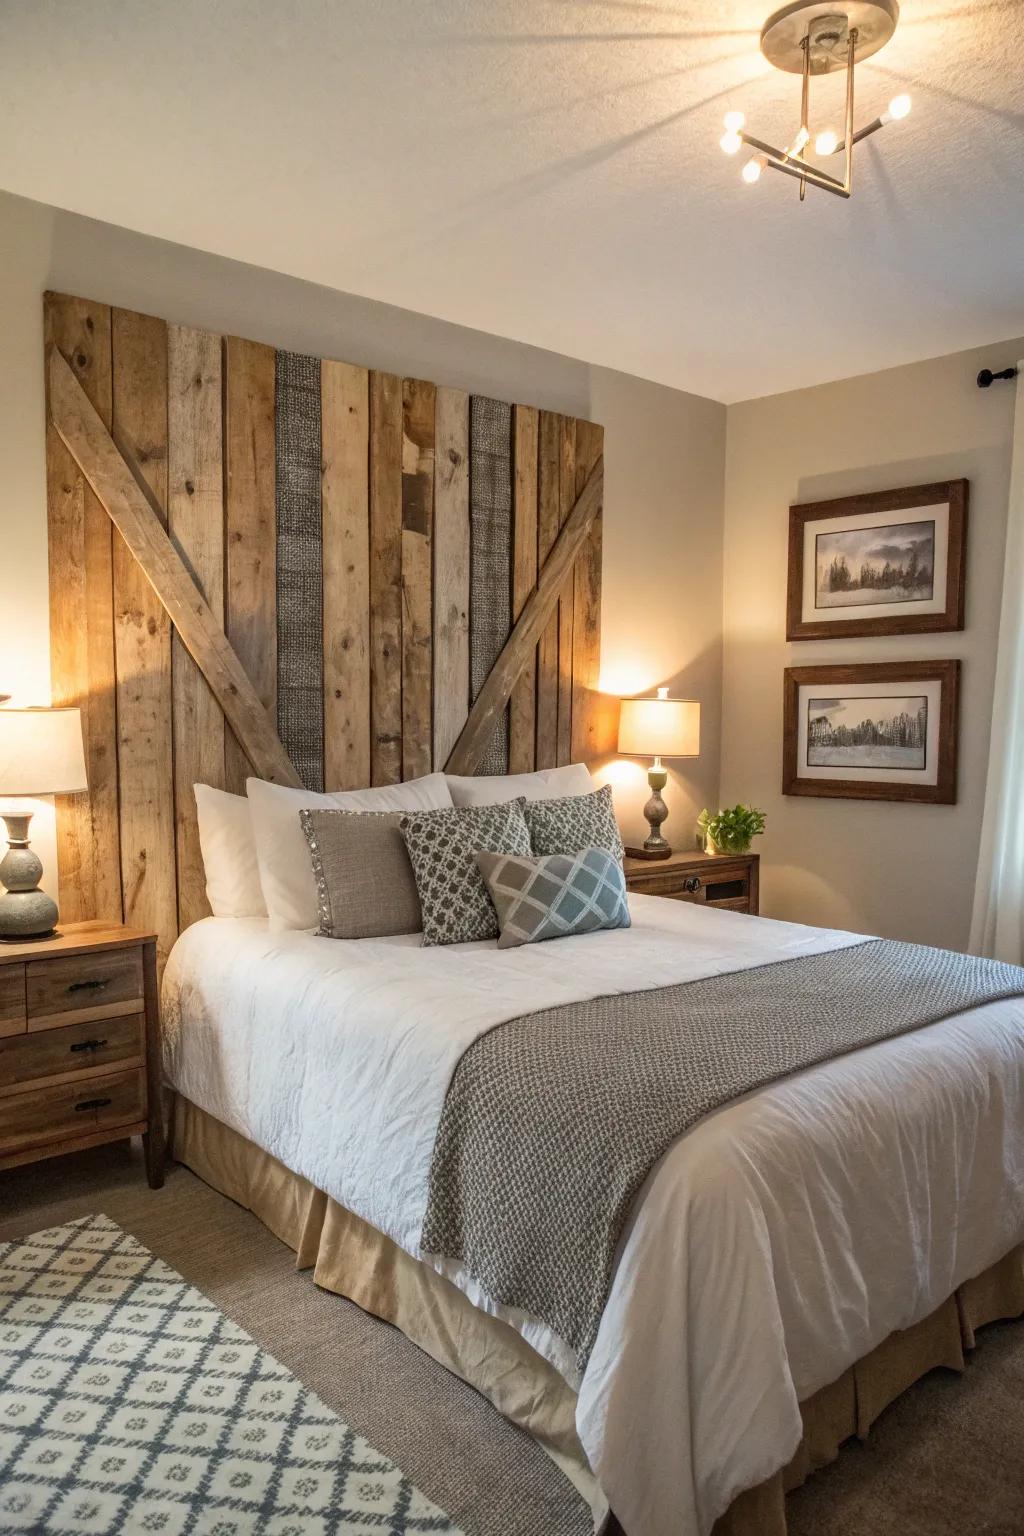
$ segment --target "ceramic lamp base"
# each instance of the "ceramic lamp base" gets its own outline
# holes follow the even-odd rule
[[[652,793],[644,808],[644,815],[651,829],[641,848],[626,848],[628,856],[649,860],[667,859],[673,851],[661,832],[661,826],[667,818],[668,810],[661,793],[667,782],[667,772],[658,758],[649,771],[648,780]]]
[[[28,829],[32,813],[3,814],[9,841],[8,851],[0,862],[0,881],[7,890],[0,898],[0,941],[14,943],[45,939],[54,936],[58,913],[57,903],[37,886],[43,872],[42,863],[29,846]]]

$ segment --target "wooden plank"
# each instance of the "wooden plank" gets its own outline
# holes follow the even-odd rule
[[[603,512],[600,508],[576,564],[573,627],[573,649],[572,760],[589,762],[615,751],[618,713],[617,700],[599,690],[601,660],[600,647]],[[594,464],[603,454],[603,427],[579,419],[576,424],[576,485],[581,489]]]
[[[547,411],[540,413],[538,456],[538,569],[543,568],[558,535],[561,519],[560,493],[561,489],[561,416]],[[556,611],[541,635],[537,658],[536,710],[536,769],[556,766],[558,743],[558,662],[559,617]]]
[[[282,742],[305,787],[319,793],[323,790],[324,758],[323,721],[323,629],[322,606],[323,572],[321,485],[322,476],[321,361],[308,355],[279,350],[276,356],[275,431],[276,450],[277,728]]]
[[[219,335],[186,327],[168,327],[168,525],[171,539],[218,622],[224,623],[224,512],[222,432],[222,349]],[[225,717],[203,676],[175,631],[172,637],[172,665],[174,793],[178,881],[178,926],[181,931],[209,913],[193,788],[197,782],[223,789],[225,773]]]
[[[469,435],[469,400],[466,392],[440,387],[436,399],[435,519],[434,540],[434,633],[433,766],[442,769],[467,719],[470,700],[469,604],[470,598]]]
[[[574,594],[574,574],[571,570],[559,598],[558,613],[558,705],[556,761],[559,766],[572,761],[573,628]],[[576,426],[575,419],[563,416],[560,423],[559,446],[559,527],[563,526],[576,500],[576,472],[575,468]]]
[[[373,371],[370,376],[370,654],[371,700],[371,781],[373,785],[398,783],[402,772],[402,385],[395,375]]]
[[[177,933],[177,908],[171,692],[171,628],[166,610],[122,537],[116,537],[113,548],[114,619],[122,879],[125,921],[157,930],[159,961],[164,962]],[[150,505],[165,527],[168,490],[168,367],[166,322],[151,317],[117,309],[112,311],[112,432],[149,492]]]
[[[52,703],[80,707],[89,787],[88,793],[56,797],[58,867],[62,915],[68,922],[95,917],[117,922],[122,916],[121,879],[118,814],[112,582],[112,530],[108,517],[51,422],[46,436],[49,531],[50,637]],[[105,425],[111,420],[110,307],[48,292],[44,304],[46,342],[66,355],[80,384]]]
[[[277,689],[276,517],[275,494],[275,352],[271,347],[227,336],[224,347],[224,437],[226,460],[225,633],[270,719],[276,721]],[[225,786],[233,792],[244,793],[246,778],[256,769],[231,733],[225,741]]]
[[[369,382],[367,370],[326,359],[321,363],[323,570],[324,684],[324,772],[327,791],[364,788],[370,781],[369,538],[368,456],[369,434]]]
[[[402,510],[402,778],[411,779],[430,772],[432,761],[432,621],[433,617],[432,556],[434,510],[436,386],[421,380],[407,379],[403,382]]]
[[[258,772],[265,778],[295,786],[299,780],[245,671],[162,526],[143,489],[144,483],[127,463],[89,403],[62,355],[54,348],[49,359],[50,405],[54,424],[159,596],[187,647],[207,679],[228,720]]]
[[[537,586],[524,608],[471,710],[466,724],[446,764],[447,771],[456,774],[472,774],[493,737],[494,730],[504,711],[516,681],[524,669],[532,660],[534,649],[552,614],[564,585],[601,504],[603,493],[603,461],[602,457],[597,462],[556,541],[540,574]]]
[[[535,408],[516,406],[514,421],[514,511],[513,532],[512,621],[517,620],[537,580],[538,556],[538,448],[539,414]],[[514,773],[534,771],[536,747],[536,664],[525,666],[513,689],[510,702],[509,772]]]

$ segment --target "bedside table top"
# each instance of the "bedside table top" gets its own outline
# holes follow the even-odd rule
[[[712,854],[696,849],[686,850],[676,850],[667,858],[651,860],[626,856],[624,862],[625,873],[629,875],[661,872],[680,868],[703,869],[724,865],[739,860],[757,860],[760,856],[752,851],[740,854]]]
[[[155,932],[134,929],[125,925],[101,920],[90,920],[85,922],[59,924],[56,936],[48,939],[8,943],[0,941],[0,966],[9,963],[117,948],[138,947],[157,938]]]

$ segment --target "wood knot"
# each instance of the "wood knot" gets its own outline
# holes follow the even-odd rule
[[[80,351],[75,356],[75,362],[78,367],[83,369],[87,367],[89,359],[88,360],[88,355]]]
[[[195,491],[195,487],[194,482],[190,479],[186,479],[185,486],[186,493],[190,496],[194,495]]]
[[[458,467],[462,462],[462,455],[454,448],[448,448],[448,457],[451,463],[454,467]]]
[[[148,633],[152,636],[156,636],[158,629],[157,621],[154,617],[150,616],[147,623],[147,627]]]

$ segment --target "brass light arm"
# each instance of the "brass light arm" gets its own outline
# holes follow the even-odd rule
[[[806,179],[814,184],[839,195],[848,196],[848,190],[841,181],[816,167],[802,161],[794,161],[787,153],[742,130],[739,136],[743,142],[764,156],[769,166],[792,176]]]
[[[880,116],[875,119],[855,132],[852,137],[851,144],[856,145],[869,136],[886,126],[886,119]],[[846,146],[846,139],[838,143],[833,153],[838,153],[844,150]]]
[[[859,35],[857,28],[851,27],[849,31],[847,65],[845,126],[845,166],[844,185],[848,195],[852,189],[854,129],[853,125],[854,103],[854,83],[856,52],[856,47]]]
[[[809,138],[809,101],[810,79],[810,39],[809,34],[800,42],[803,55],[800,134],[801,140],[800,150],[801,154]],[[801,177],[799,195],[801,203],[806,199],[807,181],[806,177]]]

